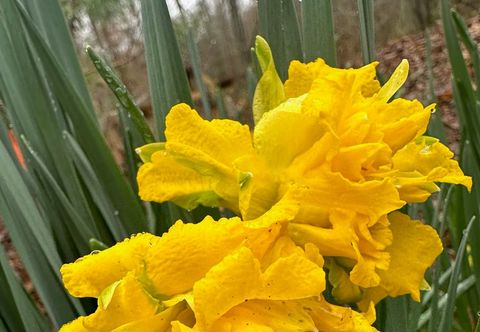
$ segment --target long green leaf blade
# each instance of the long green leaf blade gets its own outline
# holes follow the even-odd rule
[[[137,198],[127,183],[115,162],[111,153],[104,140],[81,97],[76,92],[65,73],[61,69],[51,51],[21,5],[19,7],[22,16],[22,20],[31,38],[32,46],[39,54],[46,71],[51,79],[52,87],[62,105],[74,124],[76,138],[93,167],[102,186],[108,193],[123,225],[129,234],[144,231],[146,227],[145,216]]]
[[[466,131],[473,143],[473,150],[477,159],[477,163],[480,163],[480,131],[477,130],[480,126],[480,120],[479,113],[474,91],[470,79],[467,66],[463,57],[453,20],[451,15],[449,1],[447,0],[441,0],[441,8],[443,27],[449,58],[451,64],[453,77],[453,89],[455,97],[455,101],[458,111],[462,126]]]
[[[0,301],[0,321],[5,321],[9,331],[33,331],[48,332],[50,329],[47,322],[33,302],[12,270],[5,251],[0,245],[0,283],[3,287],[0,287],[0,297],[3,301]]]
[[[145,39],[145,52],[149,84],[152,103],[156,121],[156,133],[160,140],[164,140],[165,118],[167,113],[171,107],[178,103],[184,102],[193,107],[193,103],[191,97],[188,82],[181,58],[168,9],[165,0],[141,0],[143,28]]]
[[[386,299],[386,314],[385,331],[392,332],[402,332],[408,330],[408,298],[405,296],[394,298],[390,298]]]
[[[27,147],[26,151],[28,151],[30,156],[37,166],[37,169],[41,171],[41,177],[47,182],[59,201],[64,207],[70,219],[67,219],[65,223],[70,233],[69,237],[61,238],[58,240],[63,241],[68,240],[71,238],[76,245],[79,254],[84,254],[88,253],[88,239],[99,236],[99,234],[87,226],[82,219],[63,191],[41,159],[36,153],[23,135],[22,140]]]
[[[67,26],[58,0],[44,0],[40,1],[32,0],[21,0],[29,14],[31,18],[50,47],[55,50],[56,59],[66,73],[75,89],[85,102],[91,112],[92,119],[95,115],[88,91],[79,62],[78,62],[73,42],[69,30]]]
[[[476,96],[478,101],[480,101],[480,54],[477,47],[478,47],[477,42],[473,38],[470,33],[466,24],[462,17],[456,12],[452,10],[452,17],[463,43],[467,48],[470,54],[475,72],[476,86],[477,87],[476,92]]]
[[[273,55],[281,81],[286,81],[289,63],[293,60],[303,60],[303,55],[299,24],[294,4],[292,0],[279,0],[275,1],[263,0],[258,0],[259,30],[261,36],[267,40],[272,50]]]
[[[443,332],[447,332],[451,330],[453,319],[458,281],[462,265],[463,265],[463,259],[465,252],[470,231],[475,221],[475,217],[473,216],[464,232],[462,240],[458,249],[454,267],[450,281],[448,289],[448,296],[447,300],[438,331]]]
[[[87,201],[71,160],[65,157],[67,151],[62,139],[61,133],[67,126],[59,105],[53,96],[47,74],[41,67],[37,55],[33,56],[28,48],[27,36],[18,27],[21,17],[13,1],[4,1],[4,12],[0,12],[1,22],[4,18],[7,20],[16,19],[17,27],[0,24],[0,73],[0,90],[4,98],[8,120],[10,120],[17,138],[22,134],[28,137],[33,146],[57,181],[61,182],[63,188],[74,206],[85,222],[89,222],[92,218]],[[28,90],[28,97],[24,96]]]
[[[303,42],[305,61],[312,61],[320,57],[324,59],[329,66],[336,66],[336,47],[333,17],[332,0],[304,0],[301,2],[302,18]]]
[[[138,131],[143,137],[146,144],[151,143],[155,141],[153,134],[146,122],[143,112],[139,109],[125,85],[117,76],[101,57],[97,55],[95,51],[90,46],[86,46],[86,52],[93,63],[97,71],[114,94],[117,99],[122,106],[129,114]]]
[[[27,271],[38,291],[52,320],[57,326],[73,318],[82,311],[77,301],[69,297],[65,292],[60,278],[59,271],[61,260],[56,249],[54,240],[50,231],[48,222],[43,217],[14,163],[8,155],[3,143],[0,143],[0,167],[2,171],[0,175],[0,208],[2,216],[16,249],[25,265]]]
[[[128,232],[121,223],[119,216],[119,211],[115,208],[114,204],[105,189],[101,186],[101,182],[95,173],[93,168],[84,152],[72,136],[68,132],[64,132],[65,138],[70,148],[70,151],[79,172],[86,183],[91,195],[95,201],[105,220],[115,240],[119,241],[128,236]]]
[[[208,94],[207,88],[203,79],[202,71],[200,66],[200,62],[197,45],[195,43],[193,32],[191,27],[189,26],[187,36],[187,43],[190,55],[191,61],[194,77],[200,93],[204,114],[206,119],[212,119],[212,112]]]
[[[361,42],[362,55],[364,64],[368,64],[375,60],[375,41],[374,18],[374,0],[357,0],[358,9],[360,22]]]

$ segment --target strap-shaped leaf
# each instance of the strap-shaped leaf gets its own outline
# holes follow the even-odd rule
[[[0,287],[0,297],[3,301],[0,301],[0,321],[4,321],[6,325],[4,331],[33,331],[48,332],[50,329],[46,320],[41,314],[29,295],[22,286],[21,281],[17,278],[10,265],[5,251],[0,245],[0,283],[3,287]],[[1,326],[0,331],[2,331]]]
[[[332,66],[336,66],[336,51],[334,25],[333,19],[332,0],[304,0],[301,2],[302,18],[303,40],[303,45],[305,57],[305,61],[313,61],[320,57],[324,59],[326,63]]]
[[[155,141],[153,134],[145,120],[143,112],[139,109],[125,85],[117,76],[101,57],[88,45],[85,51],[93,63],[97,71],[114,94],[117,99],[124,109],[129,113],[131,118],[137,129],[144,139],[145,143],[151,143]]]
[[[453,318],[455,307],[455,303],[457,292],[457,287],[459,284],[459,279],[461,270],[463,263],[463,259],[465,252],[469,235],[475,220],[475,216],[471,218],[469,223],[464,231],[462,240],[458,249],[456,258],[452,274],[448,288],[448,295],[447,300],[438,331],[443,331],[445,332],[450,331],[453,323]]]
[[[140,204],[136,196],[125,180],[93,118],[89,113],[85,102],[74,88],[67,75],[61,69],[54,54],[21,4],[17,0],[16,4],[21,15],[21,19],[29,38],[29,47],[37,53],[46,72],[53,91],[71,121],[74,128],[75,138],[83,150],[97,177],[100,185],[104,188],[111,200],[121,222],[128,234],[137,233],[146,229],[146,220]]]
[[[285,80],[287,77],[289,63],[293,60],[303,60],[303,54],[301,42],[302,41],[299,26],[294,0],[258,0],[259,34],[266,39],[271,46],[272,52],[276,60],[278,72],[281,79]]]
[[[145,39],[145,52],[150,92],[152,99],[152,104],[156,121],[157,138],[163,140],[165,126],[165,118],[170,108],[176,104],[183,102],[193,106],[189,88],[188,80],[183,66],[167,5],[165,0],[141,0],[143,28]]]
[[[357,4],[358,8],[360,23],[361,41],[362,55],[364,64],[368,64],[375,60],[375,51],[374,16],[374,4],[373,0],[357,0]]]

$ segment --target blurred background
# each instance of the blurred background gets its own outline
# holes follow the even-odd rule
[[[218,116],[217,105],[220,92],[230,114],[245,122],[250,122],[250,104],[245,74],[252,61],[250,49],[259,30],[256,0],[169,0],[167,2],[172,18],[184,66],[188,76],[194,102],[198,110],[202,112],[201,95],[194,79],[187,38],[188,30],[192,26],[193,38],[197,47],[200,66],[214,116]],[[85,45],[90,45],[103,56],[107,58],[149,119],[152,115],[145,60],[139,0],[62,0],[61,3],[80,58],[83,70],[103,129],[118,161],[122,161],[122,149],[117,131],[118,127],[115,97],[99,75],[84,52]],[[375,0],[374,4],[376,57],[380,63],[379,72],[389,75],[403,58],[409,59],[411,71],[403,92],[406,98],[419,99],[426,103],[437,101],[447,127],[448,139],[454,149],[458,147],[458,126],[452,111],[451,73],[440,20],[439,0],[402,0],[395,2],[395,7],[390,0]],[[337,50],[337,66],[342,67],[362,66],[360,27],[356,0],[336,0],[332,2]],[[451,2],[453,7],[466,18],[471,35],[476,41],[480,41],[480,0],[457,0]],[[431,65],[426,62],[426,46],[429,42],[431,49]],[[301,2],[294,2],[299,7]]]

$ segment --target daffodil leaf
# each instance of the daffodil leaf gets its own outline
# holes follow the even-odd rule
[[[273,109],[285,100],[285,95],[283,85],[277,72],[274,62],[271,50],[266,40],[257,35],[255,45],[255,52],[262,71],[262,74],[256,87],[253,99],[253,111],[255,123],[258,123],[263,114]]]
[[[155,141],[155,138],[146,121],[142,111],[136,104],[132,96],[125,85],[106,62],[89,46],[86,47],[86,52],[97,71],[114,94],[118,101],[129,114],[133,123],[136,127],[141,135],[145,143],[150,143]]]

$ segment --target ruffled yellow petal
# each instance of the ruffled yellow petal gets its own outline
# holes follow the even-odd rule
[[[332,295],[338,303],[343,304],[353,303],[357,302],[361,299],[362,295],[361,290],[359,286],[354,284],[350,281],[348,273],[332,259],[330,259],[327,265],[328,271],[328,279],[332,287]]]
[[[144,233],[132,237],[121,242],[103,251],[90,254],[79,259],[73,263],[63,265],[61,269],[64,285],[73,296],[80,297],[98,297],[103,290],[108,286],[124,277],[130,271],[143,269],[144,259],[150,249],[160,238],[148,233]]]
[[[156,293],[168,296],[184,293],[192,288],[195,282],[203,277],[211,267],[218,263],[226,256],[238,248],[245,240],[245,233],[238,218],[222,219],[217,222],[210,217],[206,217],[203,221],[197,224],[184,224],[179,221],[171,227],[168,233],[164,234],[153,250],[145,256],[146,266],[146,274],[153,284]]]
[[[318,295],[325,289],[325,274],[321,267],[307,258],[304,253],[300,248],[296,248],[296,252],[288,256],[280,258],[267,268],[262,276],[263,285],[263,289],[258,298],[277,300],[290,300],[303,298]]]
[[[260,259],[263,267],[265,264],[269,265],[278,258],[282,255],[275,255],[271,252],[278,248],[280,244],[294,248],[295,244],[289,239],[287,244],[282,240],[283,226],[286,222],[293,220],[298,210],[298,205],[288,200],[282,200],[257,219],[242,222],[242,225],[245,229],[247,237],[245,245],[252,250],[256,258]],[[292,251],[288,251],[289,255]],[[270,259],[271,260],[267,263],[265,263]],[[266,258],[268,255],[270,258]]]
[[[311,315],[318,330],[324,332],[373,332],[378,331],[370,325],[375,319],[374,309],[372,306],[371,311],[363,314],[355,311],[350,308],[330,304],[322,298],[318,299],[309,299],[303,301],[303,307],[311,310]]]
[[[426,269],[431,266],[435,259],[442,252],[442,244],[435,230],[431,227],[415,220],[411,220],[408,216],[398,212],[395,212],[389,215],[390,225],[393,235],[393,241],[391,246],[387,247],[387,251],[391,257],[389,268],[383,271],[379,269],[378,273],[381,278],[380,286],[364,290],[364,298],[361,303],[363,307],[371,301],[376,303],[386,296],[390,296],[394,297],[406,294],[410,294],[414,300],[420,301],[420,288],[423,284],[423,280]]]
[[[158,302],[146,292],[143,286],[131,272],[125,276],[116,287],[108,304],[103,305],[99,305],[96,312],[86,317],[82,317],[76,321],[63,327],[62,332],[74,331],[109,332],[126,324],[132,324],[137,321],[142,321],[155,315],[158,309]]]
[[[338,153],[332,160],[332,170],[335,172],[339,172],[346,178],[352,181],[360,182],[374,175],[384,165],[388,165],[391,158],[391,151],[387,144],[381,143],[365,143],[338,149]]]
[[[287,254],[278,258],[262,272],[260,263],[249,249],[243,247],[233,253],[211,269],[203,279],[196,283],[194,287],[195,309],[198,326],[208,329],[216,321],[230,310],[246,301],[257,299],[290,301],[318,295],[325,289],[325,275],[321,267],[317,263],[310,260],[300,248],[288,246],[288,254],[282,250],[272,249],[277,254]],[[285,248],[289,240],[285,238],[286,242],[282,243],[281,248]],[[267,255],[269,260],[272,256]]]
[[[389,226],[390,225],[385,215],[372,225],[365,223],[358,223],[357,226],[358,243],[354,243],[353,247],[357,255],[357,263],[350,272],[350,280],[356,285],[367,288],[377,286],[380,282],[381,278],[376,270],[386,270],[390,263],[390,255],[386,252],[385,248],[391,244],[393,240],[393,236]]]
[[[384,251],[385,247],[391,243],[391,234],[388,230],[388,221],[385,225],[382,218],[371,224],[368,218],[351,211],[339,209],[331,210],[329,220],[332,226],[328,227],[321,227],[313,225],[292,222],[288,224],[288,231],[290,236],[297,244],[302,245],[310,242],[316,245],[323,256],[328,256],[348,258],[351,263],[350,281],[359,286],[366,287],[372,287],[378,285],[380,281],[380,277],[377,273],[376,269],[386,269],[390,261],[390,256]],[[343,289],[337,291],[351,293],[351,289]],[[336,287],[343,287],[338,280]],[[350,287],[350,283],[346,282],[344,285]]]
[[[372,92],[378,87],[378,83],[375,78],[376,74],[375,69],[378,63],[372,63],[358,69],[330,69],[316,79],[313,83],[309,92],[302,105],[302,112],[309,115],[323,119],[326,121],[337,135],[341,136],[342,121],[349,118],[361,108],[367,97],[370,97]]]
[[[142,199],[161,202],[170,200],[187,209],[192,209],[200,204],[208,206],[224,206],[234,211],[238,211],[239,173],[233,166],[234,161],[239,157],[253,152],[251,137],[248,127],[232,120],[221,120],[205,121],[193,110],[187,104],[180,104],[173,107],[167,116],[165,134],[167,141],[164,145],[146,146],[138,151],[148,150],[142,155],[146,155],[145,164],[140,168],[137,178],[139,185],[139,193]]]
[[[175,321],[171,323],[172,327],[172,332],[198,332],[198,330],[181,323],[182,322]]]
[[[266,164],[270,171],[281,170],[287,167],[295,157],[302,153],[312,146],[326,131],[320,127],[319,119],[301,113],[301,105],[303,98],[295,98],[286,101],[271,111],[265,114],[260,122],[256,125],[254,135],[254,146],[259,156],[265,160]],[[293,127],[296,134],[292,134]]]
[[[289,256],[297,251],[297,245],[288,236],[284,235],[278,238],[261,259],[261,267],[262,271],[266,270],[267,268],[280,258]],[[311,249],[307,256],[310,260],[314,262],[319,266],[324,266],[316,261],[317,256],[312,255]]]
[[[165,134],[167,141],[166,147],[169,151],[169,144],[172,143],[190,147],[195,150],[208,156],[212,159],[221,164],[230,167],[232,162],[239,156],[253,152],[249,127],[232,120],[216,120],[208,121],[204,120],[193,110],[187,104],[178,104],[171,109],[166,118],[166,129]],[[186,158],[190,158],[187,154]]]
[[[179,221],[171,227],[168,233],[164,234],[155,246],[145,257],[145,268],[146,274],[156,294],[164,296],[171,296],[189,291],[197,281],[204,277],[208,271],[222,261],[226,257],[241,247],[249,248],[257,257],[261,258],[280,232],[282,220],[274,218],[277,213],[273,212],[249,223],[241,222],[239,218],[222,219],[215,221],[210,217],[206,217],[203,221],[197,224],[185,224]]]
[[[419,136],[424,134],[427,128],[431,113],[436,104],[432,104],[426,107],[416,100],[396,99],[387,104],[383,103],[375,103],[369,106],[367,110],[369,119],[383,135],[382,141],[389,145],[392,151],[395,152]]]
[[[287,98],[291,98],[298,97],[309,92],[310,89],[313,82],[316,78],[321,76],[323,72],[329,68],[322,59],[317,59],[316,61],[305,64],[295,60],[290,63],[288,71],[288,78],[285,84],[285,94]]]
[[[236,331],[249,332],[277,332],[275,331],[290,332],[317,331],[315,324],[308,311],[303,308],[301,302],[293,301],[277,301],[251,300],[233,308],[215,322],[210,331],[221,332],[232,332]]]
[[[180,104],[173,107],[167,116],[165,135],[167,139],[165,146],[167,152],[175,158],[177,162],[197,172],[200,176],[209,178],[210,182],[214,184],[214,190],[223,200],[226,206],[236,211],[238,210],[238,194],[239,186],[238,181],[239,175],[233,164],[236,159],[244,155],[253,153],[251,137],[248,127],[235,121],[227,120],[216,120],[208,121],[204,120],[186,104]]]
[[[454,155],[447,147],[434,138],[422,136],[399,151],[393,156],[393,167],[397,172],[395,177],[401,198],[409,202],[421,202],[427,199],[433,191],[439,190],[434,182],[442,182],[458,184],[462,184],[470,190],[472,183],[471,177],[465,176],[459,166],[457,161],[452,159]]]
[[[232,308],[246,300],[254,298],[261,288],[261,273],[259,261],[255,259],[252,253],[249,249],[243,247],[225,258],[222,262],[216,265],[208,272],[206,276],[195,284],[193,292],[194,294],[197,323],[199,327],[203,327],[208,330],[214,322]]]
[[[315,177],[321,168],[326,163],[331,159],[332,154],[334,155],[340,148],[339,138],[330,132],[328,132],[309,149],[293,160],[286,173],[286,179],[283,181],[287,183],[298,181],[298,179],[309,176]]]
[[[318,247],[311,243],[307,243],[304,247],[306,257],[311,261],[318,265],[319,267],[323,267],[325,262],[324,258],[320,255]]]
[[[353,211],[363,215],[368,216],[371,221],[376,221],[382,216],[403,206],[404,202],[400,200],[396,187],[387,179],[380,181],[367,181],[360,183],[350,181],[338,173],[332,173],[328,171],[324,171],[320,169],[316,173],[312,172],[312,176],[301,180],[299,178],[299,183],[289,188],[293,197],[296,201],[301,202],[300,210],[295,220],[302,223],[306,223],[322,227],[329,227],[328,214],[331,209],[341,209]]]
[[[302,246],[311,243],[317,246],[321,255],[326,256],[330,256],[347,257],[353,259],[357,257],[351,243],[358,241],[354,226],[357,216],[353,211],[337,210],[331,211],[329,219],[330,224],[326,227],[314,225],[292,222],[288,223],[288,233],[291,239],[297,244]],[[367,222],[365,217],[363,222]]]
[[[164,151],[154,153],[151,157],[151,162],[146,163],[141,166],[138,173],[137,178],[139,189],[139,194],[142,200],[159,202],[172,201],[178,205],[186,209],[192,209],[201,204],[207,206],[218,206],[221,199],[215,192],[215,187],[216,181],[214,177],[204,176],[192,169],[184,166],[176,161],[176,159]]]
[[[187,308],[184,302],[181,302],[176,305],[172,307],[168,308],[164,310],[159,313],[147,318],[125,324],[111,331],[114,332],[146,332],[150,331],[161,332],[169,332],[171,329],[171,322],[176,320],[181,312]]]
[[[353,243],[353,247],[356,253],[357,257],[357,262],[350,273],[350,279],[353,283],[362,287],[375,287],[380,283],[381,279],[376,270],[379,264],[382,268],[385,264],[388,266],[389,260],[389,255],[383,252],[376,253],[380,258],[380,262],[376,262],[379,260],[368,256],[368,252],[361,249],[357,243]]]
[[[91,331],[84,327],[84,324],[85,316],[82,316],[64,325],[60,328],[59,332],[89,332]]]

